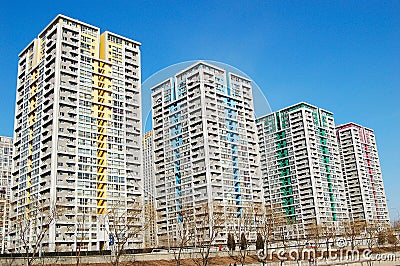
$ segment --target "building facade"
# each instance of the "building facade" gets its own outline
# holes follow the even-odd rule
[[[9,199],[0,198],[0,203],[0,231],[0,249],[1,254],[3,254],[7,252],[9,236],[8,234],[9,230],[9,219],[10,203]]]
[[[110,32],[101,33],[99,28],[59,14],[19,55],[14,132],[14,162],[12,176],[11,252],[22,251],[24,240],[34,245],[36,235],[42,227],[43,213],[50,215],[56,214],[54,221],[50,223],[41,245],[41,251],[62,251],[79,250],[100,250],[108,248],[111,228],[116,224],[107,216],[111,208],[119,208],[122,214],[136,208],[140,201],[140,190],[138,185],[141,181],[141,116],[140,43]],[[128,241],[126,248],[136,247],[143,242],[139,236]],[[125,215],[125,220],[140,223],[138,219]],[[30,234],[21,234],[23,230]]]
[[[12,159],[13,143],[12,138],[8,137],[0,136],[0,198],[9,198],[10,196],[11,173],[12,165]]]
[[[374,131],[363,126],[352,123],[342,125],[338,125],[336,129],[340,150],[342,169],[346,187],[346,191],[349,210],[349,218],[353,220],[389,222],[389,217],[387,204],[379,158]]]
[[[152,88],[152,118],[154,134],[155,178],[157,205],[157,238],[160,246],[173,246],[181,230],[187,214],[191,213],[190,221],[203,222],[196,219],[196,212],[199,206],[206,206],[208,216],[201,220],[210,221],[215,213],[222,208],[226,215],[225,232],[221,232],[215,243],[226,243],[227,231],[238,231],[239,223],[250,206],[262,201],[261,178],[260,180],[257,138],[254,115],[251,81],[245,78],[208,63],[198,62]]]
[[[8,137],[0,136],[0,213],[1,217],[0,224],[0,252],[3,254],[6,250],[8,242],[9,215],[10,186],[11,182],[12,160],[12,155],[13,145],[12,138]]]
[[[144,210],[145,228],[145,232],[144,237],[145,247],[157,247],[156,230],[156,212],[155,208],[156,204],[155,189],[155,175],[154,152],[153,132],[152,130],[145,133],[143,139],[143,178],[144,190],[143,194],[144,202]]]
[[[344,182],[342,177],[338,145],[336,140],[334,119],[332,113],[305,103],[300,103],[256,119],[259,141],[264,193],[266,205],[274,209],[280,208],[292,226],[287,228],[292,236],[304,236],[309,228],[315,225],[320,225],[328,223],[339,226],[339,222],[347,219],[347,209],[345,197]]]

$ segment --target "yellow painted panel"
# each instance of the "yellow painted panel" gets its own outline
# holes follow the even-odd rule
[[[100,208],[97,210],[97,214],[105,214],[105,208]]]
[[[105,60],[106,60],[106,54],[107,42],[107,38],[106,33],[102,33],[104,34],[101,34],[100,39],[100,50],[99,48],[100,52],[100,59]]]

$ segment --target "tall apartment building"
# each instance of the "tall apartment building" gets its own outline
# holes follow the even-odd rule
[[[146,247],[157,247],[156,230],[156,212],[155,207],[156,203],[155,190],[155,174],[154,153],[153,132],[152,130],[145,133],[143,139],[143,178],[144,190],[143,194],[144,202],[144,212],[145,226],[144,241]]]
[[[42,210],[52,213],[55,209],[59,214],[56,220],[51,224],[41,244],[41,251],[68,250],[96,250],[107,249],[110,237],[109,228],[116,224],[106,216],[110,208],[120,208],[124,214],[137,207],[140,197],[140,190],[138,185],[141,181],[141,116],[140,43],[122,36],[106,31],[101,33],[99,28],[59,14],[19,55],[14,132],[14,160],[12,184],[11,251],[21,250],[22,246],[20,224],[32,227],[28,236],[32,242],[35,238],[32,232],[41,228]],[[129,240],[126,247],[130,248],[139,245],[143,241],[139,238]],[[126,222],[134,219],[129,215],[125,215]]]
[[[9,199],[1,198],[0,201],[0,250],[1,254],[3,254],[8,251],[7,250],[9,237],[8,232],[9,234],[9,218],[10,204]]]
[[[13,142],[12,138],[8,137],[0,136],[0,198],[9,198],[10,196],[11,173],[12,165],[12,160]]]
[[[6,250],[8,242],[9,216],[9,211],[10,189],[11,180],[12,158],[12,151],[13,149],[12,138],[0,136],[0,218],[1,216],[0,225],[0,252],[3,254]]]
[[[208,63],[198,62],[152,88],[152,104],[155,165],[155,178],[158,215],[157,219],[158,241],[161,246],[173,245],[172,241],[176,238],[188,209],[194,209],[193,220],[196,220],[196,207],[207,206],[209,217],[204,220],[212,219],[213,212],[223,208],[225,214],[229,217],[225,225],[228,231],[237,229],[238,221],[250,206],[262,201],[262,195],[257,143],[257,137],[254,116],[251,81],[245,78]],[[219,236],[216,243],[226,243],[226,232]]]
[[[307,229],[316,224],[331,223],[335,224],[348,218],[345,197],[345,190],[341,170],[339,151],[335,131],[334,117],[332,113],[306,103],[300,103],[256,119],[259,140],[262,172],[264,183],[263,185],[266,205],[275,209],[280,208],[287,218],[292,221],[293,226],[287,229],[292,231],[292,236],[297,234],[301,236],[305,234]]]
[[[387,204],[376,142],[374,131],[363,126],[351,123],[336,126],[341,158],[342,169],[346,187],[347,198],[349,210],[349,216],[351,220],[361,220],[389,222],[389,217]]]

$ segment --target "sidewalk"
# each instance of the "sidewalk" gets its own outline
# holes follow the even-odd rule
[[[299,263],[295,261],[285,261],[282,265],[285,266],[295,266],[293,265],[300,266],[332,266],[337,265],[360,266],[370,266],[368,265],[377,266],[400,266],[400,252],[394,253],[384,253],[374,254],[376,258],[378,255],[383,260],[374,260],[370,261],[366,260],[354,261],[348,260],[350,261],[333,261],[319,260],[317,265],[306,260],[300,261]],[[265,266],[282,266],[280,261],[275,261],[273,262],[268,262],[264,264]],[[246,264],[246,266],[258,266],[263,265],[262,263],[254,263],[250,264]],[[372,262],[372,265],[367,263]]]

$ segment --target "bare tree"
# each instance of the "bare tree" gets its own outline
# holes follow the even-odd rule
[[[209,264],[210,254],[211,248],[217,238],[224,228],[226,219],[226,218],[222,205],[214,204],[211,209],[208,203],[202,205],[195,210],[195,221],[194,240],[196,248],[195,254],[199,254],[199,258],[196,256],[193,260],[196,265],[202,266],[206,266]]]
[[[360,220],[357,220],[353,221],[345,222],[343,228],[343,233],[344,237],[348,240],[350,240],[351,245],[351,249],[354,250],[356,245],[356,241],[361,235],[361,234],[365,229],[365,222]]]
[[[239,248],[237,252],[233,251],[231,252],[230,257],[235,261],[243,266],[245,263],[246,259],[249,254],[249,240],[251,233],[255,233],[255,218],[256,208],[252,208],[255,206],[246,206],[241,207],[238,212],[238,217],[234,220],[237,225],[236,237],[233,238],[239,240]]]
[[[314,259],[316,265],[317,263],[317,261],[319,249],[324,240],[325,236],[325,230],[323,225],[317,224],[313,224],[306,229],[307,231],[307,235],[310,242],[310,244],[309,244],[314,251],[314,255],[315,257]]]
[[[393,231],[393,235],[396,239],[397,241],[395,243],[395,247],[397,250],[397,246],[400,242],[400,220],[395,220],[393,223],[392,229]]]
[[[395,229],[389,224],[384,222],[380,222],[377,227],[378,227],[377,239],[377,243],[378,245],[382,245],[387,243],[395,247],[396,250],[397,245],[399,242],[395,234]]]
[[[15,223],[15,231],[21,250],[26,265],[29,266],[33,265],[35,261],[39,258],[43,241],[48,234],[50,227],[56,220],[58,216],[55,205],[46,205],[42,203],[42,201],[37,200],[32,203],[26,208],[25,213],[17,217]]]
[[[335,222],[325,222],[327,223],[322,223],[322,235],[325,242],[326,250],[325,255],[324,253],[324,257],[326,260],[330,253],[330,245],[336,242],[336,239],[339,234]]]
[[[400,231],[400,219],[397,219],[393,221],[393,229],[397,231]]]
[[[262,242],[261,248],[263,256],[266,258],[269,252],[269,248],[273,240],[274,231],[276,226],[279,221],[279,214],[277,210],[279,210],[278,205],[277,208],[271,208],[269,205],[263,206],[261,204],[255,206],[254,212],[255,216],[255,225],[257,236],[261,238]],[[265,262],[265,258],[262,261],[263,265]]]
[[[301,266],[302,254],[304,254],[303,252],[306,247],[305,244],[305,239],[303,235],[301,234],[297,234],[294,240],[295,244],[296,244],[297,252],[296,257],[296,261],[299,266]]]
[[[178,222],[175,229],[172,244],[173,242],[173,247],[174,259],[177,266],[180,266],[183,258],[183,253],[184,251],[194,239],[195,231],[194,212],[193,208],[189,207],[185,207],[179,211],[178,216]]]
[[[380,232],[382,228],[380,223],[375,221],[368,221],[370,222],[365,222],[365,233],[366,241],[368,248],[368,249],[372,250],[372,248],[376,245],[378,238],[379,232]]]
[[[383,230],[379,232],[377,238],[377,243],[378,245],[382,245],[386,244],[387,237],[385,231],[384,232]]]
[[[399,245],[399,241],[396,236],[395,233],[394,229],[391,227],[386,230],[387,232],[387,242],[395,248],[396,251],[397,248],[398,243]]]
[[[86,222],[88,222],[89,215],[95,215],[95,213],[90,213],[90,212],[86,210],[91,208],[88,208],[84,207],[83,209],[83,213],[78,215],[78,216],[75,223],[73,224],[68,226],[68,231],[73,232],[70,236],[74,236],[75,238],[75,253],[76,265],[78,266],[80,263],[82,248],[84,245],[84,240],[89,238],[88,233],[88,232],[90,228],[90,224]]]
[[[289,229],[292,225],[293,224],[293,220],[289,219],[288,218],[285,213],[281,212],[282,208],[278,208],[274,217],[274,222],[275,226],[274,237],[277,241],[279,241],[282,247],[285,251],[288,248],[290,239],[289,235],[290,235]],[[283,256],[279,256],[281,266],[284,262],[287,258]]]
[[[144,243],[146,248],[153,247],[157,246],[156,245],[156,210],[154,207],[153,203],[152,203],[148,200],[146,200],[144,204],[144,219],[146,222],[146,229],[144,233]]]
[[[110,206],[108,206],[106,212],[103,217],[104,228],[109,237],[111,250],[110,263],[114,266],[118,266],[122,257],[126,252],[126,247],[129,241],[141,238],[140,236],[146,225],[143,221],[143,212],[141,203],[137,202],[126,205],[124,201],[120,201]]]
[[[382,225],[380,222],[376,221],[365,221],[364,224],[365,234],[365,238],[367,245],[368,249],[370,250],[378,243],[378,239],[381,231],[382,231]],[[367,262],[367,265],[373,265],[373,262],[371,257]]]
[[[83,245],[83,240],[85,239],[86,229],[86,225],[85,220],[86,222],[86,216],[82,217],[82,220],[78,220],[76,226],[77,228],[75,238],[76,236],[76,244],[75,248],[76,256],[76,265],[78,266],[80,262],[81,253],[81,249]]]

